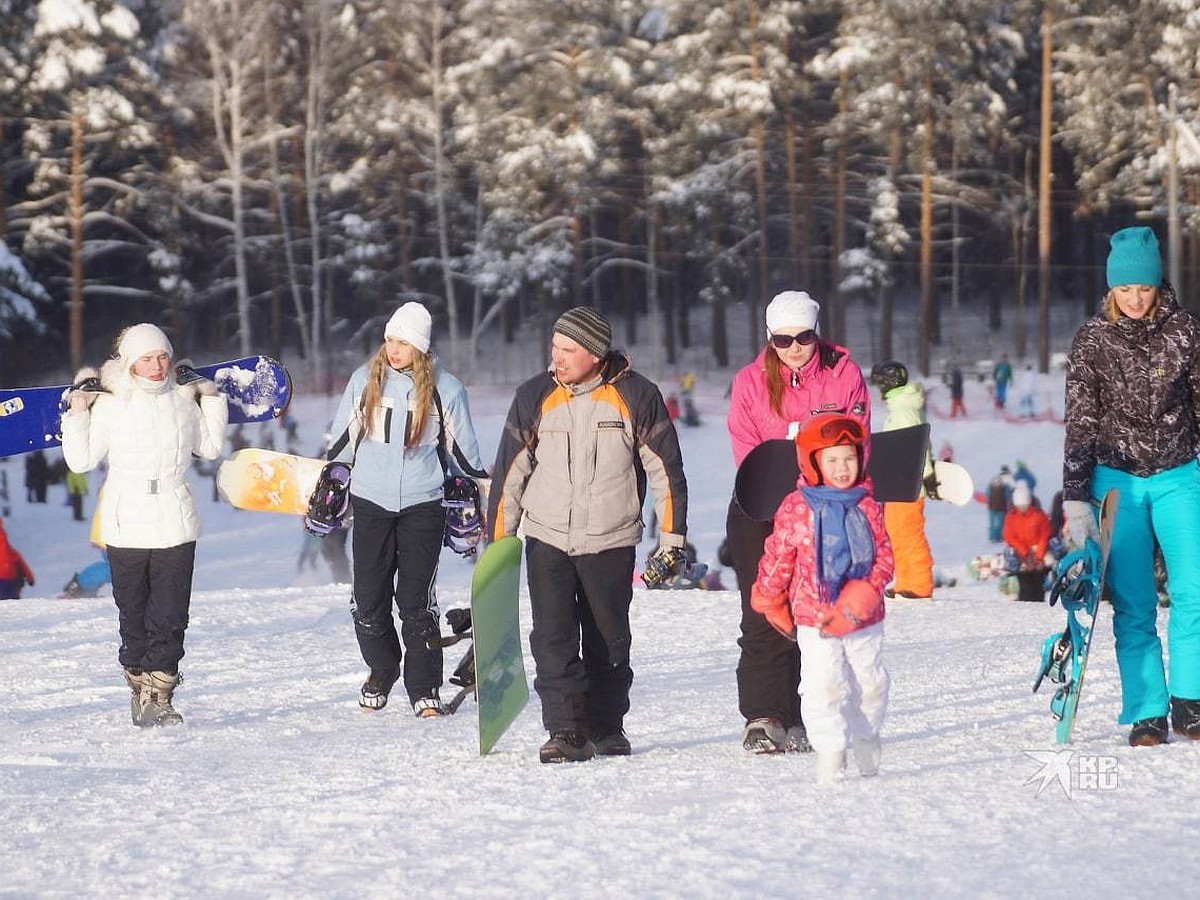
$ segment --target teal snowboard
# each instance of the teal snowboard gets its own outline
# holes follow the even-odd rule
[[[1050,635],[1043,643],[1041,666],[1033,687],[1035,693],[1046,678],[1058,686],[1049,706],[1056,721],[1056,744],[1070,744],[1097,618],[1105,592],[1108,561],[1118,503],[1118,492],[1113,488],[1103,498],[1099,515],[1100,542],[1088,539],[1084,547],[1067,554],[1055,567],[1058,575],[1048,600],[1052,606],[1060,600],[1067,615],[1067,627],[1063,632]]]
[[[522,545],[519,537],[509,536],[489,545],[477,562],[471,585],[471,622],[474,644],[480,756],[488,754],[526,705],[529,695],[524,666],[518,600]]]

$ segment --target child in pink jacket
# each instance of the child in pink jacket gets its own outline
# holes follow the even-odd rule
[[[844,773],[847,746],[851,746],[861,775],[875,775],[882,754],[879,733],[886,711],[890,679],[881,662],[884,610],[883,589],[893,574],[893,555],[884,525],[882,506],[872,498],[863,463],[865,428],[854,418],[824,413],[807,421],[796,438],[801,476],[796,490],[785,498],[775,516],[773,533],[767,538],[750,602],[778,631],[798,641],[801,653],[801,710],[810,741],[817,755],[818,778],[823,782],[837,781]]]

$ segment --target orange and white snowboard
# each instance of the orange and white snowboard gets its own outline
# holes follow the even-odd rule
[[[257,448],[249,448],[238,451],[222,462],[218,473],[217,488],[230,504],[241,509],[283,513],[303,516],[307,513],[309,501],[325,464],[324,460],[308,458]]]

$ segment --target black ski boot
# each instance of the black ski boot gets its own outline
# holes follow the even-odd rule
[[[550,737],[540,749],[539,755],[541,763],[558,763],[584,761],[590,760],[596,755],[596,749],[593,743],[577,731],[570,729],[563,729],[551,732]]]
[[[1170,701],[1171,709],[1171,723],[1176,734],[1194,740],[1200,740],[1200,700],[1191,700],[1172,697]]]
[[[1128,741],[1130,746],[1157,746],[1167,743],[1168,726],[1166,716],[1160,716],[1137,721],[1133,724]]]
[[[629,756],[632,752],[631,744],[622,728],[616,730],[595,738],[594,743],[596,755],[603,756]]]
[[[379,710],[386,706],[390,691],[400,675],[400,668],[398,665],[393,671],[388,671],[372,669],[366,681],[361,688],[359,706],[366,710]]]

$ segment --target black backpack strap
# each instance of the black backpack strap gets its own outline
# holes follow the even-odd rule
[[[328,447],[325,457],[327,461],[333,461],[336,457],[349,442],[350,436],[350,428],[348,424],[340,436]],[[365,436],[365,407],[364,402],[365,394],[364,390],[364,397],[360,398],[359,415],[360,430],[355,440],[350,465],[353,466],[356,459],[358,449]]]
[[[439,416],[439,437],[438,450],[444,471],[449,475],[450,470],[449,463],[451,457],[461,472],[474,479],[486,479],[490,477],[487,471],[475,468],[462,452],[456,442],[448,442],[446,437],[443,412],[440,397],[435,387],[433,394],[433,400]]]
[[[450,472],[450,460],[446,445],[446,439],[443,409],[439,393],[435,385],[432,392],[432,399],[438,415],[439,430],[437,450],[444,476],[448,476]]]

